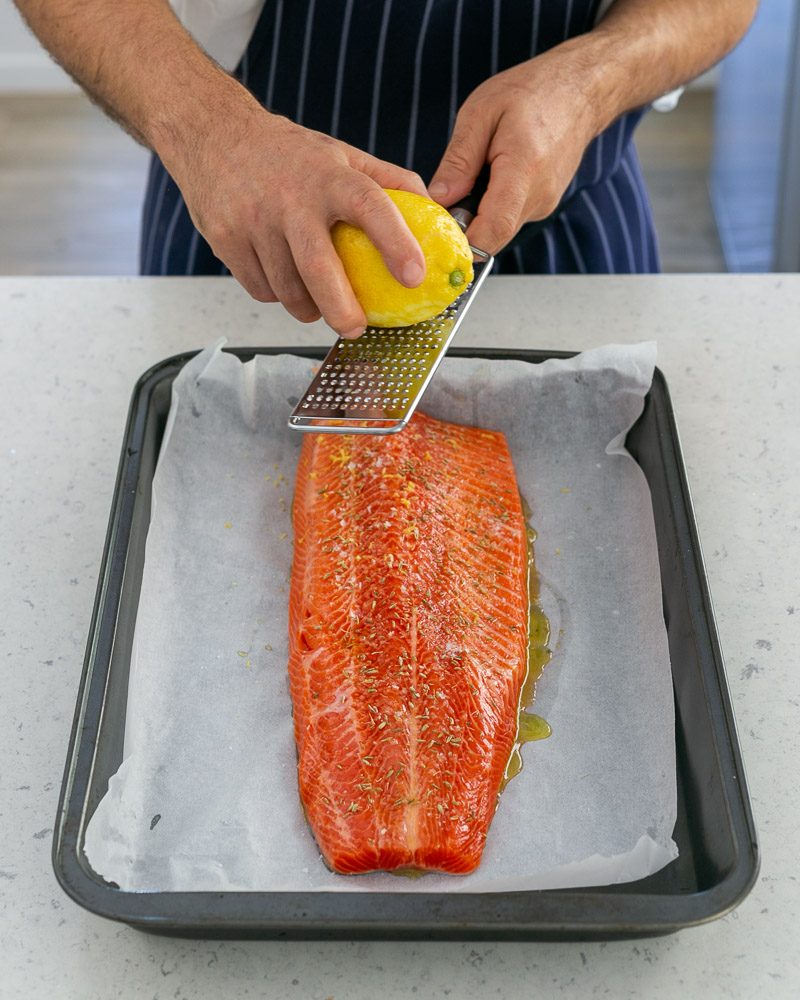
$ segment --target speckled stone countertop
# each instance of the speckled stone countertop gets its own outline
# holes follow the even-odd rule
[[[232,345],[329,343],[321,326],[302,328],[275,306],[257,306],[229,279],[0,279],[0,656],[4,665],[0,716],[0,998],[297,998],[347,1000],[406,998],[626,997],[645,998],[740,997],[785,998],[800,996],[799,790],[800,704],[800,275],[491,279],[459,336],[459,344],[577,350],[607,343],[656,339],[677,416],[760,839],[763,863],[755,888],[736,911],[708,925],[645,941],[576,944],[211,942],[154,938],[83,912],[61,892],[50,867],[52,829],[130,391],[140,372],[165,357],[226,336]]]

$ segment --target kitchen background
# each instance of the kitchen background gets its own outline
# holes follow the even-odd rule
[[[665,272],[800,271],[800,13],[796,0],[763,0],[753,27],[741,46],[719,67],[693,84],[670,113],[649,113],[638,131],[638,146],[650,188]],[[136,274],[139,216],[148,154],[94,107],[36,43],[9,0],[0,0],[0,274]]]

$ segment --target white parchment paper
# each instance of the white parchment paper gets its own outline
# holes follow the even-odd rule
[[[286,427],[287,414],[310,380],[313,363],[293,356],[259,357],[245,364],[215,346],[186,365],[174,384],[172,407],[153,486],[153,504],[130,675],[124,759],[88,826],[84,847],[94,870],[128,890],[496,891],[606,884],[644,877],[678,856],[671,838],[676,812],[673,700],[651,502],[644,475],[622,446],[625,433],[639,415],[653,375],[654,344],[592,350],[574,359],[531,365],[521,362],[447,359],[427,392],[422,409],[440,418],[502,430],[508,438],[522,492],[532,507],[543,606],[552,623],[554,656],[539,684],[535,708],[553,727],[550,739],[523,747],[524,768],[502,794],[479,871],[468,877],[429,874],[415,881],[383,873],[343,877],[326,870],[300,808],[287,676],[287,603],[292,554],[291,497],[301,435]]]

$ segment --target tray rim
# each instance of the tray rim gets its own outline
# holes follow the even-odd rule
[[[656,366],[650,393],[657,386],[656,420],[664,420],[673,451],[672,486],[676,491],[690,543],[689,559],[708,634],[714,684],[707,688],[709,708],[717,727],[712,729],[737,862],[711,888],[680,894],[603,892],[606,887],[490,893],[347,893],[361,907],[361,919],[345,919],[328,904],[342,898],[336,892],[134,892],[122,890],[87,871],[88,862],[81,860],[87,793],[95,759],[95,741],[102,722],[110,665],[110,649],[119,608],[132,512],[140,470],[140,454],[131,444],[141,439],[153,390],[199,353],[200,349],[172,355],[151,366],[136,380],[130,400],[60,792],[52,848],[52,865],[58,882],[70,898],[88,911],[153,933],[209,936],[321,938],[564,940],[628,938],[661,935],[714,920],[733,910],[749,892],[759,873],[760,857],[741,751],[675,417],[665,376]],[[450,349],[448,356],[534,363],[574,357],[579,351],[530,349],[464,347]],[[322,361],[324,346],[223,347],[245,361],[256,355],[288,354]],[[487,924],[466,916],[476,901],[510,906],[511,912]],[[433,899],[439,911],[435,919],[419,920]],[[129,515],[123,551],[117,546]],[[280,902],[279,914],[271,914],[268,902]]]

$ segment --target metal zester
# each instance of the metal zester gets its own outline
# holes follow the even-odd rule
[[[390,434],[402,430],[407,424],[454,337],[475,295],[490,272],[495,258],[472,246],[474,279],[465,292],[444,313],[425,322],[406,327],[390,328],[367,327],[365,333],[356,340],[337,339],[289,419],[289,426],[297,430],[332,433]],[[451,211],[465,230],[477,209],[478,191],[474,192]]]

